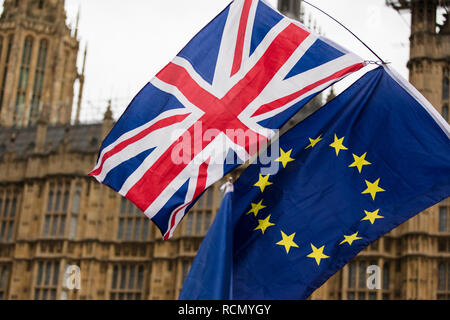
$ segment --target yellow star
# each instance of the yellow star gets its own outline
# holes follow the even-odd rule
[[[366,215],[361,221],[368,220],[372,223],[370,224],[374,224],[375,220],[381,218],[385,218],[382,216],[378,215],[379,211],[379,209],[375,210],[376,211],[371,212],[364,210],[364,211]]]
[[[246,214],[254,213],[255,218],[256,217],[258,213],[261,209],[266,208],[266,206],[262,205],[263,199],[261,199],[261,201],[259,203],[255,204],[256,203],[251,203],[251,208]]]
[[[280,147],[281,156],[277,159],[274,161],[281,162],[282,162],[283,166],[283,168],[285,168],[287,164],[287,163],[296,160],[290,157],[292,150],[292,149],[287,152],[284,152]]]
[[[310,144],[311,145],[308,145],[305,149],[311,148],[315,147],[315,146],[318,142],[322,140],[322,133],[320,136],[315,139],[309,138]]]
[[[268,181],[269,177],[269,175],[263,176],[260,174],[259,173],[259,178],[258,182],[253,185],[261,189],[261,192],[264,192],[265,187],[271,185],[272,183]]]
[[[340,150],[348,150],[348,148],[343,145],[343,141],[345,137],[338,139],[335,133],[334,138],[334,142],[329,146],[335,148],[336,154],[338,156]]]
[[[298,246],[293,240],[295,233],[292,234],[288,236],[282,231],[281,232],[282,236],[282,240],[275,244],[279,245],[283,245],[285,248],[288,254],[291,247],[295,247],[298,248]]]
[[[358,237],[358,232],[354,233],[354,234],[347,236],[348,235],[344,235],[344,239],[345,238],[340,244],[341,245],[346,242],[350,245],[352,245],[352,243],[356,240],[363,239],[360,237]]]
[[[323,251],[325,246],[322,246],[322,247],[318,249],[312,244],[311,243],[311,247],[313,251],[313,252],[306,257],[313,258],[316,260],[317,265],[320,265],[321,259],[329,258],[330,257],[324,254],[323,255]]]
[[[378,192],[384,192],[385,190],[378,186],[379,182],[380,182],[380,178],[379,178],[374,182],[372,183],[366,180],[365,180],[367,187],[368,188],[361,193],[364,194],[369,194],[371,195],[373,200],[375,200],[376,194]]]
[[[264,219],[259,219],[258,222],[259,225],[254,229],[254,231],[259,230],[263,231],[262,232],[263,235],[265,231],[268,227],[275,225],[275,224],[270,222],[270,219],[271,215],[270,215]]]
[[[361,173],[363,165],[370,165],[371,163],[364,159],[366,158],[367,152],[363,154],[363,155],[359,157],[354,154],[353,153],[354,162],[348,166],[351,167],[357,167],[357,168],[360,174]]]

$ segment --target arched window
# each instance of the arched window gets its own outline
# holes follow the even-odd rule
[[[449,99],[450,87],[450,73],[448,68],[445,68],[443,71],[442,90],[442,100],[447,100]]]
[[[448,123],[449,119],[449,108],[447,104],[445,104],[442,108],[442,116]]]
[[[6,82],[6,79],[8,71],[8,66],[12,47],[13,41],[13,35],[10,35],[8,38],[5,61],[4,61],[1,79],[0,96],[0,109],[2,108]]]
[[[20,125],[20,121],[23,115],[23,111],[25,102],[26,95],[26,91],[28,83],[30,70],[30,64],[33,45],[33,38],[29,35],[25,40],[23,49],[18,87],[14,112],[14,125]]]
[[[38,8],[41,9],[43,9],[44,5],[44,0],[39,0],[38,4]]]
[[[38,117],[42,94],[43,89],[44,77],[45,73],[46,61],[48,49],[48,41],[45,39],[41,39],[39,47],[38,58],[36,66],[35,76],[33,88],[32,99],[29,117],[29,124],[35,123]]]

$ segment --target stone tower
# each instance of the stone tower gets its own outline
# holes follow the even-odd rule
[[[404,1],[386,1],[395,9],[401,11],[410,11],[411,15],[410,58],[408,62],[409,76],[410,81],[431,103],[444,117],[448,121],[449,79],[450,47],[450,20],[448,14],[444,14],[445,21],[441,26],[437,22],[437,11],[440,6],[449,7],[450,1],[446,0],[426,0]]]
[[[84,77],[77,72],[77,60],[79,45],[77,38],[77,30],[71,30],[66,23],[66,14],[64,8],[64,0],[5,0],[3,13],[0,18],[0,125],[6,127],[23,127],[35,125],[41,113],[45,114],[49,124],[70,124],[74,94],[74,83],[78,78],[81,83]]]
[[[395,9],[400,11],[407,10],[411,12],[410,58],[407,65],[409,70],[409,81],[425,96],[444,118],[448,121],[450,62],[450,20],[448,14],[444,14],[445,21],[441,25],[437,23],[438,14],[440,6],[448,9],[450,1],[426,0],[418,0],[414,1],[386,1]],[[450,231],[449,218],[449,212],[450,200],[446,199],[400,226],[398,234],[403,236],[405,245],[403,249],[405,262],[403,294],[406,299],[430,299],[441,298],[448,299],[448,293],[450,289],[450,282],[445,281],[450,275],[450,265],[449,258],[441,254],[449,251],[448,235]]]

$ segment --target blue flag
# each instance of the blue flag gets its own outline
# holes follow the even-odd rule
[[[232,205],[231,198],[233,190],[233,186],[230,182],[221,187],[225,193],[221,206],[211,227],[204,239],[195,259],[190,271],[184,283],[179,299],[184,300],[227,300],[231,299],[232,268],[232,254],[233,256],[232,243],[233,232],[232,223]]]
[[[277,173],[264,174],[262,170],[266,165],[256,162],[248,167],[235,184],[235,190],[232,196],[233,220],[233,240],[232,299],[304,299],[372,242],[415,215],[449,196],[450,192],[450,130],[448,124],[425,99],[420,93],[388,67],[380,67],[367,73],[336,98],[282,136],[279,141],[280,154],[271,162],[281,165]],[[209,231],[208,238],[221,229],[216,226]],[[200,248],[199,255],[206,253]],[[205,284],[210,280],[204,277]]]

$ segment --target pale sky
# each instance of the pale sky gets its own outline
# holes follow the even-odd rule
[[[119,116],[137,92],[184,47],[187,42],[231,1],[228,0],[66,0],[66,8],[69,23],[74,23],[78,8],[81,8],[79,35],[81,43],[80,58],[86,42],[88,46],[88,53],[86,69],[86,79],[83,103],[82,119],[100,119],[105,109],[108,99],[112,98],[115,119]],[[392,9],[385,6],[385,0],[309,0],[313,3],[339,20],[356,34],[384,59],[391,62],[394,68],[407,78],[408,74],[406,67],[409,50],[409,29],[410,17],[407,13],[400,15]],[[326,36],[336,42],[366,59],[372,60],[376,59],[370,52],[346,31],[323,14],[304,4],[306,25],[310,14]],[[278,0],[269,0],[275,7]]]

